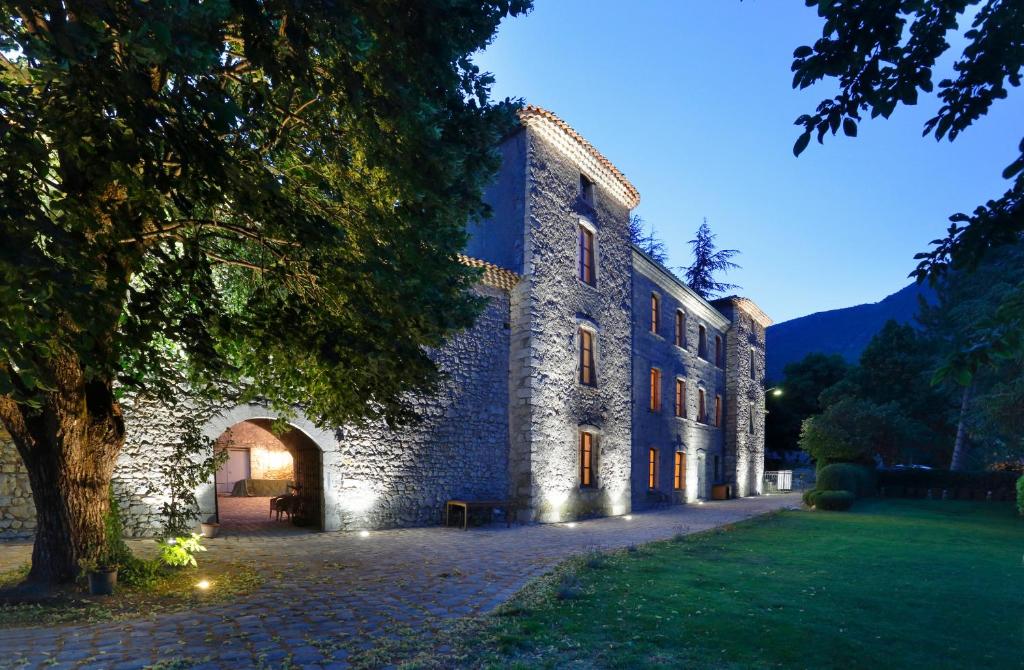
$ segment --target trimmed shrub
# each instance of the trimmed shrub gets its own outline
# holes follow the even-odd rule
[[[1024,516],[1024,474],[1016,481],[1017,505],[1017,509],[1020,514]]]
[[[863,465],[848,463],[837,463],[823,467],[817,474],[817,482],[816,487],[821,490],[830,491],[848,491],[859,497],[863,497],[873,495],[877,487],[877,480],[873,469]]]
[[[929,489],[947,491],[949,499],[972,500],[985,500],[989,491],[993,491],[993,498],[998,499],[996,492],[1003,490],[1014,490],[1019,474],[1011,471],[962,471],[910,469],[882,470],[877,473],[879,485],[884,488],[887,497],[896,497],[900,495],[897,491],[901,491],[908,497],[924,497]]]
[[[819,489],[809,489],[802,494],[802,499],[804,504],[809,507],[814,507],[816,503],[817,496],[823,492]]]
[[[826,491],[821,491],[815,500],[815,506],[817,509],[833,511],[843,511],[848,510],[852,506],[856,496],[853,492],[846,490],[830,490]]]

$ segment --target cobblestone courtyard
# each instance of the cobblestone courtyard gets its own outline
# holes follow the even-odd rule
[[[206,565],[229,561],[249,562],[266,577],[262,588],[234,604],[171,614],[157,618],[113,623],[0,630],[0,667],[63,668],[141,668],[158,662],[191,661],[198,668],[286,667],[288,662],[303,668],[345,668],[349,649],[363,647],[403,626],[417,627],[431,621],[490,611],[526,583],[568,556],[595,548],[609,549],[668,538],[679,532],[697,532],[800,503],[796,493],[685,506],[633,515],[631,521],[621,517],[583,521],[572,527],[564,524],[512,527],[496,524],[466,532],[438,527],[377,531],[364,538],[355,533],[260,534],[223,537],[208,541],[209,552],[201,558]],[[31,546],[22,544],[0,544],[0,568],[5,570],[27,561]]]

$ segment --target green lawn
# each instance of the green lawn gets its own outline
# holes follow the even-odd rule
[[[497,616],[469,620],[457,635],[469,644],[456,643],[446,660],[421,647],[412,664],[510,667],[912,668],[1024,668],[1024,523],[1009,504],[902,500],[860,500],[852,512],[786,512],[723,530],[577,561],[528,587]]]

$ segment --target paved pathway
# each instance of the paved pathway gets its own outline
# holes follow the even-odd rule
[[[349,648],[365,646],[403,626],[413,626],[442,617],[458,617],[492,610],[530,580],[568,556],[595,548],[608,549],[668,538],[680,532],[696,532],[800,503],[796,494],[687,505],[624,517],[596,519],[575,524],[534,525],[507,529],[501,524],[466,532],[436,527],[371,532],[366,538],[357,533],[323,533],[268,537],[224,537],[209,541],[205,562],[241,561],[253,564],[267,577],[263,588],[233,604],[168,615],[158,618],[113,623],[0,630],[0,667],[95,668],[141,668],[159,661],[190,660],[199,668],[343,668]],[[26,545],[0,546],[0,566],[23,561],[29,550]]]

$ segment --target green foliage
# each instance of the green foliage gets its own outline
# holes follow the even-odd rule
[[[860,497],[872,496],[877,488],[877,479],[873,468],[862,465],[850,463],[835,463],[821,468],[817,473],[816,488],[823,491],[849,491]]]
[[[842,511],[849,510],[852,506],[857,496],[851,491],[845,490],[826,490],[820,492],[815,498],[815,505],[816,509],[832,511]]]
[[[827,408],[822,414],[804,420],[799,444],[801,449],[809,453],[817,462],[819,467],[833,463],[854,462],[871,463],[875,454],[879,454],[887,461],[894,459],[907,444],[914,443],[918,438],[915,428],[906,418],[895,403],[881,405],[859,398],[847,397]]]
[[[190,536],[169,538],[159,541],[160,549],[160,560],[165,566],[174,567],[197,566],[196,553],[207,551],[201,543],[202,536],[193,532]]]
[[[816,488],[814,489],[810,489],[806,491],[802,494],[802,501],[806,506],[811,507],[815,507],[816,498],[822,492]]]
[[[877,473],[879,485],[887,487],[903,487],[921,489],[946,489],[951,491],[962,490],[977,491],[983,495],[990,491],[1013,491],[1018,472],[1010,471],[954,471],[943,469],[926,469],[912,469],[884,470]]]
[[[629,221],[629,231],[631,243],[639,248],[647,255],[657,262],[665,265],[668,259],[667,251],[664,241],[658,236],[653,223],[648,231],[645,223],[639,215],[632,214]]]
[[[795,122],[804,129],[793,149],[799,156],[815,133],[820,144],[828,133],[835,135],[841,126],[847,136],[856,136],[862,113],[888,118],[899,105],[917,105],[919,92],[930,95],[934,89],[933,72],[941,56],[961,38],[951,39],[960,29],[959,21],[974,7],[971,29],[964,33],[966,44],[953,66],[955,77],[941,79],[937,85],[940,104],[937,114],[926,122],[923,133],[953,140],[987,112],[995,101],[1007,97],[1007,85],[1019,87],[1024,63],[1024,24],[1018,3],[999,0],[977,0],[870,3],[844,3],[821,0],[808,0],[824,21],[822,36],[811,46],[802,46],[794,51],[793,87],[806,88],[824,79],[835,79],[840,93],[821,102],[814,113],[801,115]],[[945,239],[936,240],[934,250],[916,255],[920,262],[914,274],[920,279],[941,276],[949,265],[971,266],[998,244],[1013,243],[1024,227],[1024,141],[1020,141],[1019,156],[1002,172],[1005,179],[1014,180],[1004,195],[976,208],[972,214],[954,214]]]
[[[740,252],[732,249],[718,249],[714,243],[716,235],[712,233],[705,217],[694,238],[688,242],[693,249],[694,261],[685,271],[685,280],[689,287],[705,299],[711,299],[732,289],[739,288],[737,285],[721,282],[714,277],[717,273],[739,268],[731,259]]]
[[[194,383],[229,381],[248,398],[263,397],[285,412],[302,402],[307,415],[337,425],[374,417],[393,422],[414,418],[409,393],[434,388],[438,373],[426,350],[472,322],[481,304],[467,289],[479,274],[459,261],[466,220],[488,216],[481,192],[498,168],[497,141],[514,123],[514,103],[490,100],[492,77],[476,68],[470,57],[490,42],[501,19],[528,11],[530,0],[333,3],[93,3],[74,0],[46,7],[26,0],[9,3],[0,34],[0,98],[5,127],[0,162],[0,397],[10,394],[25,408],[45,405],[60,363],[82,373],[81,387],[93,382],[172,397],[184,366]]]
[[[847,372],[849,367],[841,356],[812,353],[800,361],[785,365],[783,380],[777,384],[783,389],[780,395],[766,394],[766,443],[768,448],[779,450],[792,450],[797,448],[803,420],[819,412],[824,408],[818,400],[821,393],[841,380]]]
[[[181,439],[176,443],[159,465],[159,470],[169,493],[169,498],[161,507],[161,513],[164,518],[163,534],[167,537],[187,535],[194,529],[200,509],[196,494],[198,485],[210,482],[228,455],[226,450],[213,450],[213,441],[203,435],[196,420],[189,415],[184,421]]]
[[[1016,504],[1019,515],[1024,515],[1024,474],[1016,481]]]

